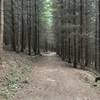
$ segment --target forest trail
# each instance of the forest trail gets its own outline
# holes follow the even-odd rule
[[[49,55],[51,56],[47,55],[49,54],[45,54],[42,56],[37,58],[33,65],[33,68],[31,74],[30,80],[29,82],[24,88],[17,92],[17,93],[14,98],[11,99],[14,100],[100,100],[100,92],[98,91],[88,83],[83,80],[82,79],[81,74],[83,73],[87,73],[87,72],[80,70],[75,69],[67,67],[66,66],[66,65],[60,58],[56,56],[57,55],[53,53]]]

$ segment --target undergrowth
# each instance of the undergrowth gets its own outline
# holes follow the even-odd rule
[[[29,74],[31,70],[31,65],[26,65],[24,66],[19,68],[15,66],[10,66],[8,74],[6,76],[5,81],[0,88],[0,97],[1,95],[4,99],[9,100],[9,97],[10,99],[13,95],[14,96],[18,89],[23,88],[26,83],[27,85],[29,78]]]

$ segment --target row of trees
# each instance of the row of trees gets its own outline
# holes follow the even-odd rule
[[[22,0],[18,1],[19,0],[5,0],[5,5],[4,9],[5,13],[5,21],[4,28],[5,26],[4,37],[4,41],[5,45],[4,47],[11,50],[18,52],[26,52],[30,55],[34,53],[35,55],[40,53],[40,48],[45,50],[46,51],[50,48],[52,50],[54,50],[55,44],[54,40],[53,25],[53,14],[52,16],[53,8],[52,10],[53,1],[43,0],[45,1],[37,0],[25,0],[27,1]]]
[[[5,5],[4,9],[5,15],[5,21],[4,28],[5,26],[4,34],[5,32],[4,37],[4,41],[5,45],[4,47],[11,50],[18,52],[27,52],[30,56],[33,52],[35,55],[40,53],[39,42],[39,10],[38,3],[39,5],[39,0],[25,0],[27,1],[21,0],[5,0]]]
[[[75,68],[79,66],[77,65],[81,65],[81,68],[85,69],[85,66],[90,66],[90,68],[93,68],[99,71],[100,71],[100,25],[99,27],[100,19],[100,1],[98,0],[57,0],[56,3],[58,5],[57,8],[56,13],[54,13],[55,17],[55,26],[57,49],[56,48],[57,54],[61,56],[63,60],[67,61],[68,63],[72,63]]]
[[[57,53],[61,58],[69,63],[72,63],[75,68],[79,65],[81,65],[81,68],[85,68],[85,66],[90,66],[90,68],[93,68],[99,71],[100,71],[100,1],[98,0],[88,0],[90,1],[84,0],[57,0],[53,1],[47,0],[43,1],[39,0],[25,0],[27,1],[22,0],[18,1],[19,0],[5,0],[5,4],[4,11],[5,15],[4,20],[5,18],[4,29],[5,27],[4,34],[4,43],[5,43],[4,47],[8,49],[13,50],[17,52],[27,52],[30,56],[33,52],[35,55],[40,53],[40,47],[44,40],[45,49],[47,49],[47,47],[52,48],[50,47],[55,48],[55,44],[53,43],[54,47],[47,43],[49,42],[48,39],[51,36],[50,43],[55,42],[54,41],[55,37],[56,39],[56,49]],[[0,35],[0,42],[1,46],[0,48],[2,48],[3,35],[1,34]],[[3,9],[1,13],[1,19],[3,18]],[[43,37],[43,40],[40,41],[40,37]],[[1,33],[3,33],[3,27],[1,29],[2,32],[0,32]],[[1,9],[3,6],[3,4],[1,4]],[[3,23],[3,20],[0,22]],[[54,34],[53,32],[55,32],[55,36]],[[2,24],[0,25],[3,26]]]

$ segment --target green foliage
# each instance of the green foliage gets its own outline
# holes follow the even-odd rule
[[[40,13],[39,12],[40,17],[39,15],[40,20],[40,24],[43,28],[40,29],[41,33],[41,41],[44,45],[45,44],[45,40],[47,40],[49,44],[54,44],[55,36],[54,38],[55,35],[53,31],[54,21],[54,14],[53,16],[54,10],[54,4],[53,6],[54,2],[53,0],[41,0],[39,5],[39,9]]]
[[[52,27],[53,21],[53,13],[52,15],[53,11],[53,1],[49,0],[45,0],[41,2],[40,13],[40,20],[47,23],[45,24],[49,26],[48,27],[49,29],[51,25]]]

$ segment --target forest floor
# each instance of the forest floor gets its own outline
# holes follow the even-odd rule
[[[4,69],[5,69],[2,73],[3,74],[5,78],[0,78],[0,93],[1,97],[0,100],[7,100],[5,99],[12,100],[100,100],[100,87],[95,87],[93,86],[95,77],[94,78],[94,74],[90,73],[90,72],[72,68],[66,63],[61,60],[55,53],[43,54],[42,53],[43,56],[32,57],[21,54],[11,53],[7,52],[9,53],[5,53],[4,60],[5,60],[4,65]],[[5,67],[5,66],[9,66],[6,68]]]

